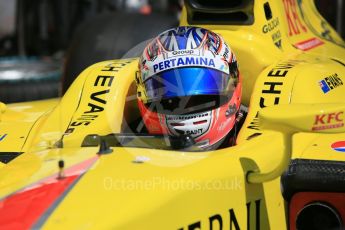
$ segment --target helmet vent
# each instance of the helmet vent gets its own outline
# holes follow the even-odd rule
[[[207,120],[200,120],[202,121],[193,122],[194,125],[198,125],[203,124],[207,122]]]
[[[172,126],[184,126],[184,124],[182,123],[171,123]]]

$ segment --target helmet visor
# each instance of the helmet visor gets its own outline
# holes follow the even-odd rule
[[[165,71],[151,77],[144,82],[147,94],[148,102],[155,102],[171,98],[201,95],[226,95],[227,97],[231,96],[235,87],[235,83],[230,76],[230,75],[218,70],[202,67],[189,67],[187,68],[181,68]]]

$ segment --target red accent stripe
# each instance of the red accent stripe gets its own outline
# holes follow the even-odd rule
[[[202,121],[193,122],[194,125],[197,125],[202,124],[207,122],[207,120],[200,120]]]
[[[39,220],[39,219],[47,210],[86,170],[91,167],[94,162],[98,159],[98,157],[94,157],[71,167],[65,170],[65,178],[60,180],[57,179],[57,174],[46,178],[23,190],[17,192],[0,201],[0,229],[28,229]]]
[[[20,192],[0,202],[0,224],[1,228],[6,229],[29,229],[51,205],[79,176],[72,176],[51,184],[44,184],[34,189],[23,191],[25,192]]]
[[[300,49],[301,50],[306,51],[312,49],[316,47],[324,44],[324,42],[323,41],[318,39],[319,38],[313,38],[306,40],[295,44],[296,48]]]

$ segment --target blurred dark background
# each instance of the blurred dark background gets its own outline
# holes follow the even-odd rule
[[[175,14],[177,16],[183,1],[175,0],[78,0],[12,0],[0,0],[0,56],[20,55],[37,56],[48,55],[62,55],[62,52],[67,49],[74,32],[80,24],[98,14],[115,11],[138,12],[145,14],[149,14],[153,12],[163,12],[167,14]],[[345,8],[344,0],[315,0],[317,7],[321,13],[327,20],[338,32],[344,39],[345,35],[344,6]]]
[[[184,0],[9,0],[0,0],[0,101],[8,103],[12,102],[34,100],[53,97],[63,94],[81,70],[94,63],[99,61],[120,58],[135,45],[152,37],[168,28],[178,25],[178,19]],[[320,12],[339,34],[345,38],[344,0],[315,0],[316,5]]]
[[[182,6],[182,1],[178,0],[65,0],[0,0],[0,101],[7,103],[44,99],[63,95],[73,81],[83,69],[92,64],[100,61],[120,58],[134,46],[141,42],[153,37],[160,32],[178,25],[178,16]]]
[[[56,52],[65,50],[68,46],[74,32],[81,23],[97,15],[109,12],[124,11],[129,13],[136,12],[146,15],[156,12],[163,12],[169,14],[177,14],[181,5],[178,0],[155,0],[150,1],[146,0],[54,0],[0,0],[0,56],[17,55],[54,55]]]

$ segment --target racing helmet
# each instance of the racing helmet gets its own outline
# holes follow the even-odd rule
[[[145,126],[150,134],[166,134],[174,136],[189,135],[193,137],[197,145],[203,149],[210,148],[222,142],[235,125],[241,102],[241,79],[236,58],[231,49],[221,36],[207,29],[196,27],[178,27],[166,31],[157,36],[146,46],[139,61],[139,70],[136,77],[138,105]]]

